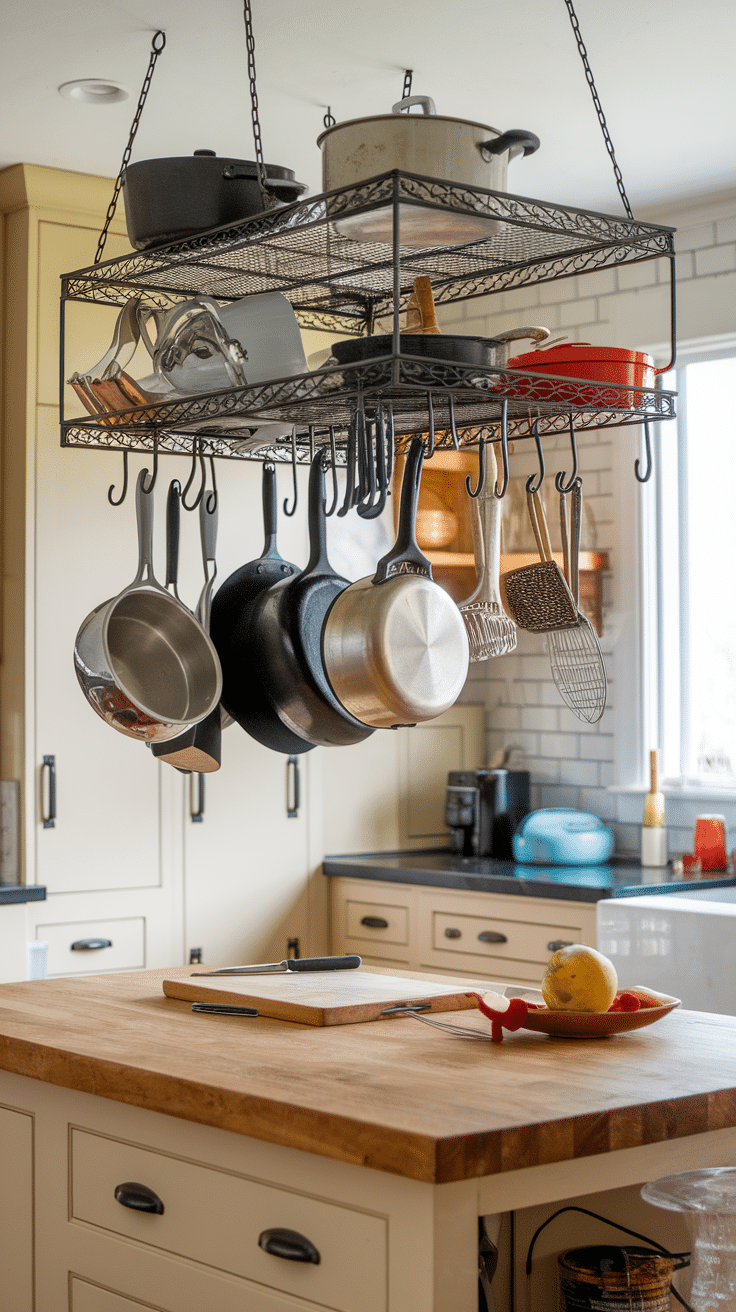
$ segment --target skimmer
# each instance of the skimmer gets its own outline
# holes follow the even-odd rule
[[[478,576],[476,589],[459,607],[465,626],[469,642],[471,663],[510,653],[517,647],[516,625],[504,612],[499,590],[500,542],[502,505],[494,490],[494,483],[486,477],[484,489],[478,498],[469,498],[471,506],[471,524],[476,565]]]
[[[606,703],[606,672],[598,639],[590,622],[579,609],[577,626],[547,633],[547,645],[553,679],[563,701],[579,719],[592,724],[601,719]],[[582,480],[577,478],[573,486],[572,533],[568,533],[568,525],[566,493],[560,488],[560,521],[565,570],[576,605],[579,607],[579,553],[582,517]]]

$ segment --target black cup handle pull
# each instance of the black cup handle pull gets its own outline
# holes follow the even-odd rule
[[[305,1263],[320,1264],[320,1256],[319,1252],[309,1239],[297,1232],[289,1229],[279,1228],[273,1228],[262,1231],[257,1242],[263,1250],[268,1253],[286,1260]]]
[[[451,927],[447,927],[444,932],[444,936],[449,939],[459,939],[461,936],[461,932],[459,929]]]
[[[55,827],[56,813],[56,768],[54,755],[44,755],[41,768],[41,810],[43,827],[46,829]],[[48,781],[47,800],[44,796],[44,785],[46,777]]]
[[[547,943],[547,950],[553,953],[562,949],[573,946],[572,941],[558,940],[553,940]]]
[[[164,1204],[160,1197],[149,1187],[137,1182],[128,1181],[117,1185],[114,1192],[115,1201],[132,1210],[162,1215],[164,1211]]]
[[[367,915],[362,918],[360,922],[362,926],[374,929],[386,929],[389,927],[389,923],[385,918],[376,916]]]
[[[487,930],[489,931],[483,931],[478,935],[478,939],[480,942],[492,944],[501,944],[509,942],[507,936],[499,932]]]
[[[300,805],[300,788],[299,757],[291,754],[287,759],[286,818],[298,818]]]
[[[89,938],[72,942],[69,948],[73,951],[94,951],[114,946],[111,940],[104,938]]]

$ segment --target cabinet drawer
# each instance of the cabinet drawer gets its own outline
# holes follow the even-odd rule
[[[145,965],[145,917],[136,917],[88,922],[74,922],[54,924],[37,924],[35,932],[37,939],[48,941],[48,975],[88,974],[129,969],[142,969]],[[101,946],[109,942],[110,946]]]
[[[259,1282],[264,1286],[348,1312],[386,1312],[387,1223],[384,1218],[75,1128],[72,1133],[72,1218],[161,1251]],[[289,1260],[261,1249],[258,1237],[274,1228],[294,1231],[308,1240],[319,1253],[319,1262]],[[163,1214],[133,1210],[115,1199],[116,1186],[131,1181],[150,1189],[163,1203]]]
[[[527,923],[493,917],[459,915],[453,912],[434,912],[432,919],[432,953],[492,958],[498,961],[512,960],[546,965],[551,953],[550,942],[579,942],[580,927]]]
[[[350,938],[381,943],[407,945],[409,940],[409,911],[407,906],[379,903],[347,901],[347,933]]]
[[[171,1278],[164,1293],[165,1303],[158,1302],[161,1295],[147,1289],[141,1296],[147,1301],[142,1301],[75,1275],[70,1280],[70,1312],[153,1312],[150,1297],[156,1297],[155,1312],[304,1312],[309,1305],[291,1298],[251,1286],[246,1288],[229,1280],[221,1280],[216,1278],[198,1280],[196,1290],[192,1288],[191,1267],[176,1264],[180,1269],[176,1272],[172,1261]]]

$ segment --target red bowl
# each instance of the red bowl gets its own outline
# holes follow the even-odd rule
[[[590,379],[601,385],[653,389],[655,385],[655,372],[653,359],[649,354],[621,348],[599,347],[583,343],[564,343],[545,350],[527,352],[509,359],[507,368],[554,375],[558,377]],[[635,392],[624,392],[610,400],[603,401],[597,389],[580,388],[572,394],[566,388],[564,398],[568,403],[583,406],[604,406],[608,409],[635,407],[641,399]],[[561,390],[550,380],[550,395],[540,399],[554,401]]]

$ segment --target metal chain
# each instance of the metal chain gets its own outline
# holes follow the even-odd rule
[[[246,37],[248,72],[250,90],[252,121],[257,170],[257,178],[264,210],[271,208],[276,200],[268,191],[262,143],[256,83],[255,47],[250,0],[244,0],[244,20]]]
[[[413,70],[407,68],[404,75],[404,82],[402,94],[402,99],[408,98],[411,94],[413,74]]]
[[[125,149],[102,231],[99,238],[94,264],[98,264],[102,258],[110,225],[115,214],[125,170],[130,159],[133,144],[138,128],[143,108],[147,97],[156,63],[166,44],[166,37],[164,31],[158,30],[153,37],[148,68],[143,83],[135,115],[130,130],[128,142]]]
[[[564,0],[566,5],[589,87],[597,114],[604,139],[612,164],[618,190],[628,218],[633,220],[634,217],[625,188],[621,171],[616,159],[614,148],[600,100],[595,84],[586,49],[582,39],[579,23],[571,0]]]

